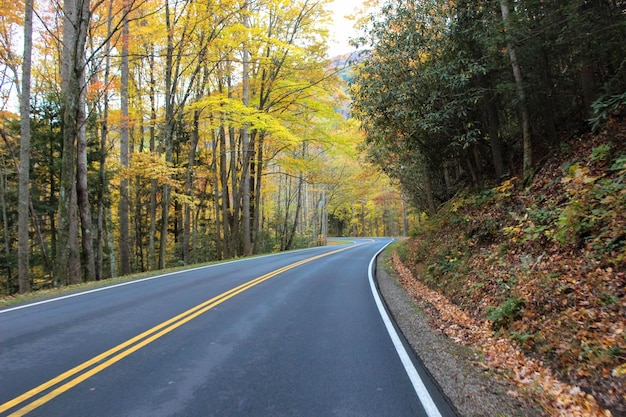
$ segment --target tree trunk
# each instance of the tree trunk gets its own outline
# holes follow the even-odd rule
[[[220,173],[222,209],[222,222],[224,234],[223,233],[224,258],[230,258],[234,256],[234,251],[231,244],[232,238],[231,239],[232,231],[230,217],[230,197],[228,181],[228,174],[227,165],[228,161],[226,151],[226,131],[224,125],[222,124],[219,129],[219,147]]]
[[[32,51],[32,28],[33,0],[25,0],[24,36],[24,49],[22,67],[22,95],[20,99],[21,127],[19,182],[18,227],[18,278],[19,292],[24,293],[30,291],[29,261],[29,213],[30,203],[29,182],[30,160],[30,94]]]
[[[98,170],[99,185],[97,195],[97,230],[95,260],[95,268],[96,280],[103,279],[105,232],[107,221],[105,214],[105,206],[104,195],[108,193],[108,182],[106,176],[106,168],[108,129],[109,101],[108,94],[103,94],[103,107],[101,115],[100,136],[99,163],[99,172]],[[108,86],[110,78],[110,50],[111,52],[110,39],[104,44],[105,52],[104,85]],[[110,37],[112,28],[112,13],[113,2],[109,3],[107,18],[107,40]]]
[[[10,259],[11,253],[11,246],[9,236],[9,229],[6,196],[6,176],[4,168],[0,173],[0,207],[2,214],[4,255],[6,259]],[[7,281],[11,290],[16,287],[15,282],[13,282],[13,270],[10,262],[5,262],[5,272],[7,277]],[[17,286],[19,289],[19,282]]]
[[[493,97],[488,97],[485,106],[488,119],[488,127],[490,147],[496,176],[499,180],[504,174],[504,166],[502,145],[502,141],[499,134],[499,119],[496,105],[495,105]]]
[[[157,184],[156,180],[151,180],[150,185],[150,200],[148,209],[149,217],[148,270],[153,270],[157,268],[155,243],[156,237],[156,221],[157,199]],[[150,116],[150,151],[151,155],[157,154],[156,143],[156,128],[155,130],[157,116],[156,113],[156,93],[155,64],[154,50],[152,50],[149,59],[150,65],[149,69],[150,75],[150,103],[151,107]]]
[[[80,123],[85,114],[79,108],[82,102],[81,95],[84,90],[84,74],[85,68],[84,61],[85,47],[89,17],[89,0],[65,0],[64,5],[65,13],[63,27],[62,77],[63,148],[59,195],[59,213],[58,238],[54,281],[58,284],[74,283],[82,281],[78,246],[76,181],[77,145],[77,139],[80,133]]]
[[[301,172],[298,179],[298,185],[296,195],[296,208],[294,218],[287,236],[286,243],[284,246],[283,250],[288,250],[292,249],[292,247],[297,227],[302,206],[302,198],[303,176]],[[288,210],[286,210],[287,215],[288,217]]]
[[[366,224],[365,207],[365,203],[362,199],[361,202],[361,215],[362,237],[365,237],[366,235]]]
[[[238,150],[236,136],[234,127],[230,126],[228,130],[230,153],[230,187],[232,194],[232,213],[230,217],[230,222],[231,240],[230,244],[233,255],[240,255],[240,230],[241,208],[241,190],[238,183],[238,176],[237,163],[241,160]],[[227,76],[227,94],[229,99],[233,98],[232,78],[229,73]]]
[[[95,262],[93,244],[93,225],[91,213],[91,209],[88,196],[87,159],[86,116],[85,110],[86,108],[85,96],[86,88],[81,89],[79,112],[78,113],[79,126],[77,142],[77,182],[76,186],[77,194],[77,201],[81,222],[81,236],[83,267],[84,272],[83,277],[83,281],[92,281],[96,279],[95,268]],[[81,85],[86,85],[84,79]]]
[[[256,145],[255,166],[255,186],[254,193],[253,216],[253,228],[252,232],[253,248],[253,253],[258,253],[259,249],[259,239],[261,227],[261,219],[262,215],[261,210],[262,205],[261,202],[263,189],[262,188],[263,169],[264,165],[263,161],[264,153],[264,133],[259,133],[258,138],[255,144]]]
[[[193,198],[193,171],[195,167],[197,146],[199,139],[199,119],[200,115],[199,111],[194,111],[193,130],[191,135],[191,139],[186,176],[185,192],[188,197]],[[183,209],[183,230],[182,253],[182,259],[185,265],[190,263],[191,238],[192,222],[192,215],[191,204],[185,201]]]
[[[117,269],[114,244],[113,231],[109,228],[107,235],[107,239],[109,251],[110,261],[109,266],[110,264],[110,271],[111,277],[115,277]],[[109,226],[113,224],[112,217],[112,210],[108,209],[106,212],[105,217],[107,218]]]
[[[589,116],[593,115],[593,111],[592,104],[596,100],[597,96],[597,86],[596,77],[594,71],[593,65],[587,63],[583,63],[580,70],[580,79],[583,95],[583,99],[585,107],[586,114]]]
[[[251,147],[249,130],[248,126],[244,126],[241,133],[243,154],[241,188],[242,186],[242,208],[243,256],[249,256],[252,254],[251,231],[251,218],[250,195],[251,179],[250,172]],[[247,42],[244,42],[243,48],[242,71],[242,99],[245,106],[249,106],[250,84],[250,75],[249,64],[250,54],[248,50]],[[246,28],[250,26],[249,20],[246,14],[247,4],[244,7],[244,14],[243,21]]]
[[[509,55],[513,73],[517,89],[522,120],[523,148],[523,173],[524,181],[527,181],[532,173],[532,143],[530,125],[530,117],[526,97],[525,89],[516,49],[511,39],[510,33],[507,33]],[[500,0],[501,11],[506,32],[510,31],[509,17],[510,13],[508,0]]]
[[[237,149],[238,150],[235,131],[235,127],[230,127],[228,130],[230,150],[231,154],[230,165],[230,188],[233,195],[232,202],[231,229],[231,245],[234,255],[240,255],[240,227],[241,205],[241,189],[239,188],[237,170],[238,154]]]
[[[129,59],[128,54],[129,44],[129,25],[127,17],[128,3],[124,1],[124,15],[122,26],[121,43],[120,98],[121,109],[120,122],[120,164],[123,170],[129,168],[129,110],[128,97],[129,93],[128,89],[129,85]],[[119,227],[119,271],[121,276],[127,275],[131,273],[130,257],[129,230],[129,194],[128,190],[129,184],[128,176],[124,172],[120,184],[120,198],[118,207]]]
[[[172,23],[171,19],[169,1],[165,1],[165,9],[167,36],[167,43],[165,77],[165,87],[166,91],[165,98],[165,124],[163,137],[165,150],[165,161],[168,165],[172,160],[173,148],[174,122],[174,105],[175,95],[173,89],[173,62],[174,44],[172,30]],[[171,187],[168,185],[163,185],[162,206],[162,218],[160,238],[159,259],[159,267],[163,270],[166,266],[166,262],[169,220],[169,215],[171,196]]]
[[[212,161],[211,163],[213,175],[213,198],[215,222],[215,239],[216,251],[218,259],[223,259],[224,255],[223,246],[224,239],[222,239],[222,214],[220,208],[220,192],[219,188],[220,180],[220,175],[217,166],[217,155],[219,151],[218,138],[214,131],[212,131],[213,150],[212,155]]]

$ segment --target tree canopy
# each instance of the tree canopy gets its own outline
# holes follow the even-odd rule
[[[602,112],[610,103],[623,102],[626,83],[625,48],[623,40],[626,28],[623,1],[579,0],[569,2],[500,0],[462,1],[431,0],[418,2],[402,0],[384,3],[363,30],[359,44],[367,50],[355,73],[352,85],[355,115],[363,124],[367,137],[370,159],[399,181],[417,205],[433,211],[438,204],[454,195],[460,186],[481,185],[485,181],[519,174],[528,179],[545,154],[558,146],[564,136],[588,127],[586,119],[602,117]]]
[[[20,95],[21,62],[17,32],[23,28],[23,15],[3,2],[1,26],[2,108],[0,167],[0,223],[2,227],[0,274],[3,295],[18,292],[18,268],[21,280],[36,289],[167,267],[324,243],[328,235],[367,235],[400,234],[406,231],[404,199],[384,177],[359,157],[363,136],[355,122],[344,117],[348,96],[336,64],[326,56],[330,14],[327,0],[208,0],[110,0],[102,2],[68,0],[62,3],[34,3],[32,87],[27,98],[30,102],[30,204],[26,240],[30,263],[17,265],[17,241],[19,148],[26,143],[19,133],[20,116],[11,112],[11,96]]]

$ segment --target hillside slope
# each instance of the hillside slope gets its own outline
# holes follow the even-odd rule
[[[398,249],[399,259],[417,280],[444,296],[477,323],[467,328],[485,325],[495,335],[482,341],[506,340],[526,358],[547,370],[557,380],[564,383],[568,394],[595,401],[614,415],[626,415],[626,216],[626,118],[610,120],[597,134],[580,136],[563,144],[559,152],[546,158],[530,186],[524,189],[519,178],[512,178],[489,190],[459,195],[443,207],[438,215],[421,223],[412,238]],[[517,371],[503,371],[504,378],[513,373],[522,374],[525,395],[535,398],[550,414],[555,412],[544,405],[559,403],[559,392],[552,392],[538,379]],[[493,358],[486,357],[486,366],[499,362]],[[500,362],[509,360],[507,351],[503,350]],[[591,407],[588,414],[582,411],[579,415],[598,415]],[[410,281],[403,281],[408,288],[417,284]]]

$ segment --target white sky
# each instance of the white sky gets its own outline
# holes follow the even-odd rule
[[[357,32],[353,29],[354,22],[345,18],[346,15],[354,14],[357,9],[361,8],[363,4],[363,0],[335,0],[329,5],[334,14],[334,22],[330,28],[330,39],[328,55],[331,57],[351,52],[355,49],[349,45],[348,40],[356,36]]]

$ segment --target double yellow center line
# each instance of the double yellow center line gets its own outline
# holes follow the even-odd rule
[[[34,397],[55,386],[59,386],[10,414],[9,417],[23,416],[79,384],[168,333],[190,321],[229,299],[259,284],[293,268],[324,257],[355,247],[350,246],[302,260],[286,266],[249,281],[204,302],[138,335],[73,368],[54,378],[5,403],[0,405],[0,414],[30,400]]]

